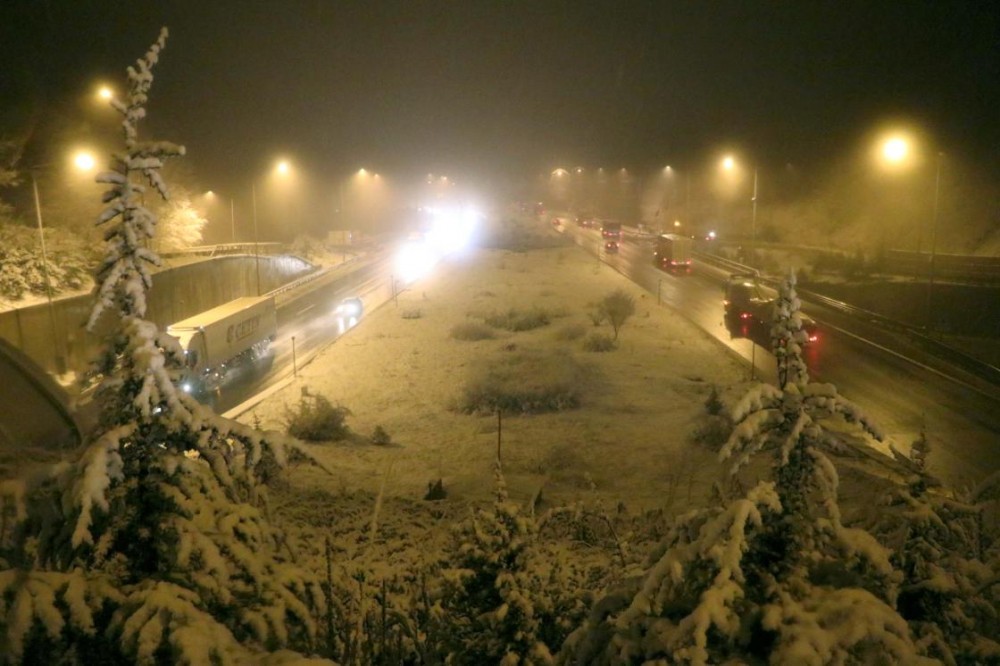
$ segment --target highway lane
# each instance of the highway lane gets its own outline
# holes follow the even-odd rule
[[[905,451],[923,429],[932,445],[930,465],[932,471],[954,488],[976,481],[1000,469],[1000,391],[979,388],[944,377],[933,368],[911,362],[886,345],[876,346],[856,336],[850,323],[819,306],[804,302],[802,309],[821,324],[820,340],[806,348],[804,356],[814,381],[829,382],[881,425],[891,442]],[[777,382],[773,356],[764,348],[742,338],[732,338],[723,321],[722,302],[725,271],[697,262],[691,274],[670,274],[652,266],[652,246],[648,241],[625,239],[618,254],[603,254],[602,260],[690,320],[749,362],[754,359],[754,375],[763,381]],[[599,232],[567,224],[561,229],[592,254],[601,247]]]
[[[266,354],[253,363],[245,363],[231,368],[218,392],[195,396],[221,414],[239,405],[285,377],[292,375],[296,366],[300,367],[324,346],[336,339],[350,327],[349,322],[342,323],[334,309],[344,298],[360,296],[365,304],[365,310],[369,311],[391,297],[390,259],[385,253],[365,258],[348,270],[336,271],[316,282],[277,296],[278,335]]]

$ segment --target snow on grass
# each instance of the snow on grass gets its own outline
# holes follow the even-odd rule
[[[516,496],[545,481],[545,496],[565,500],[592,493],[636,507],[663,507],[666,482],[682,470],[701,486],[718,478],[720,469],[711,450],[691,442],[691,434],[713,383],[725,388],[740,382],[740,368],[722,347],[608,267],[596,268],[592,258],[573,247],[516,252],[482,249],[465,258],[441,264],[436,273],[400,295],[398,307],[388,302],[300,371],[298,381],[243,416],[248,421],[256,414],[265,428],[282,428],[284,408],[297,402],[304,387],[352,410],[349,426],[366,437],[380,424],[398,445],[383,448],[358,443],[314,446],[309,449],[338,474],[337,480],[311,479],[315,484],[373,490],[391,463],[393,472],[386,494],[420,498],[429,481],[441,478],[452,497],[488,500],[492,491],[492,462],[496,454],[497,416],[470,416],[455,409],[466,381],[496,367],[505,370],[552,368],[552,363],[518,362],[525,357],[566,357],[580,407],[526,417],[509,413],[503,419],[502,458]],[[636,296],[637,314],[622,327],[619,350],[604,355],[585,352],[580,341],[566,341],[559,331],[568,324],[595,329],[587,313],[596,301],[618,287]],[[456,325],[511,310],[544,310],[552,323],[515,334],[498,328],[494,339],[471,341],[453,339],[451,332]],[[521,380],[524,386],[543,384],[551,378],[527,370]],[[418,309],[421,318],[402,318],[401,313]]]

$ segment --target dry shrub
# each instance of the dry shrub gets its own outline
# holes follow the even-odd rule
[[[592,352],[607,352],[612,351],[616,348],[616,344],[613,338],[607,334],[597,333],[592,333],[583,341],[583,347],[585,351]]]
[[[486,366],[474,369],[464,387],[456,409],[468,414],[491,414],[501,410],[506,413],[534,414],[575,408],[580,405],[585,379],[584,369],[567,353],[546,354],[524,351],[518,351],[499,357]]]
[[[464,322],[453,326],[450,332],[450,337],[457,340],[475,341],[495,338],[494,330],[489,326],[485,324],[477,322]]]
[[[345,407],[331,404],[323,395],[312,395],[304,392],[295,408],[285,407],[285,421],[287,433],[296,438],[308,441],[335,441],[345,439],[350,432],[344,420],[352,413]]]
[[[515,332],[535,329],[549,324],[552,316],[546,310],[539,308],[523,311],[513,308],[503,313],[493,313],[484,317],[485,323],[493,327]]]
[[[584,336],[586,330],[583,325],[577,323],[575,324],[568,324],[561,327],[555,331],[554,336],[556,340],[565,341],[573,341],[579,339]]]

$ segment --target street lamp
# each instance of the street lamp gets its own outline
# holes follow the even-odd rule
[[[930,331],[933,321],[932,309],[933,293],[936,274],[936,231],[939,217],[940,197],[940,187],[944,152],[937,151],[935,157],[935,164],[934,187],[932,203],[932,211],[930,223],[930,251],[925,308],[927,314],[926,327]],[[882,163],[887,166],[896,169],[911,166],[919,160],[913,147],[914,141],[907,135],[898,133],[883,138],[878,145],[879,153]],[[917,254],[921,256],[919,234],[918,235]]]
[[[751,239],[749,265],[753,267],[755,262],[756,246],[756,226],[758,195],[758,169],[755,164],[753,171],[753,182],[751,202]],[[733,156],[726,155],[720,163],[720,168],[727,172],[734,172],[737,166],[737,162]]]
[[[256,281],[256,292],[259,297],[261,295],[260,274],[260,265],[259,242],[257,211],[256,186],[256,182],[251,182],[253,228],[254,236],[255,273]],[[274,173],[282,177],[288,176],[291,170],[290,163],[283,159],[278,161],[273,169]]]
[[[47,250],[45,242],[42,209],[39,190],[35,173],[31,171],[31,178],[42,260],[42,266],[53,346],[55,351],[55,364],[57,374],[64,374],[66,370],[66,360],[58,336],[53,304],[51,279],[48,265]],[[97,163],[95,159],[89,151],[80,150],[74,154],[72,162],[77,171],[82,173],[91,171]]]
[[[229,196],[230,208],[231,228],[232,242],[236,244],[236,233],[235,210],[234,199]],[[218,195],[212,190],[208,190],[204,196],[210,205],[216,202]]]

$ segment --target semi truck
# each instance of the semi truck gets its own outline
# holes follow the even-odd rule
[[[654,265],[665,270],[690,270],[692,263],[692,238],[674,234],[661,234],[656,238],[654,252]]]
[[[770,329],[773,321],[778,294],[775,290],[760,283],[756,273],[737,273],[729,276],[725,288],[724,309],[726,324],[731,333],[738,331],[743,333],[738,337],[769,337]],[[803,329],[806,334],[806,343],[816,342],[819,336],[817,323],[805,313],[799,312]]]
[[[186,371],[181,388],[189,393],[216,388],[221,382],[230,366],[254,358],[265,352],[270,342],[275,338],[277,330],[276,304],[273,296],[241,297],[168,326],[167,333],[177,338],[184,351]]]

